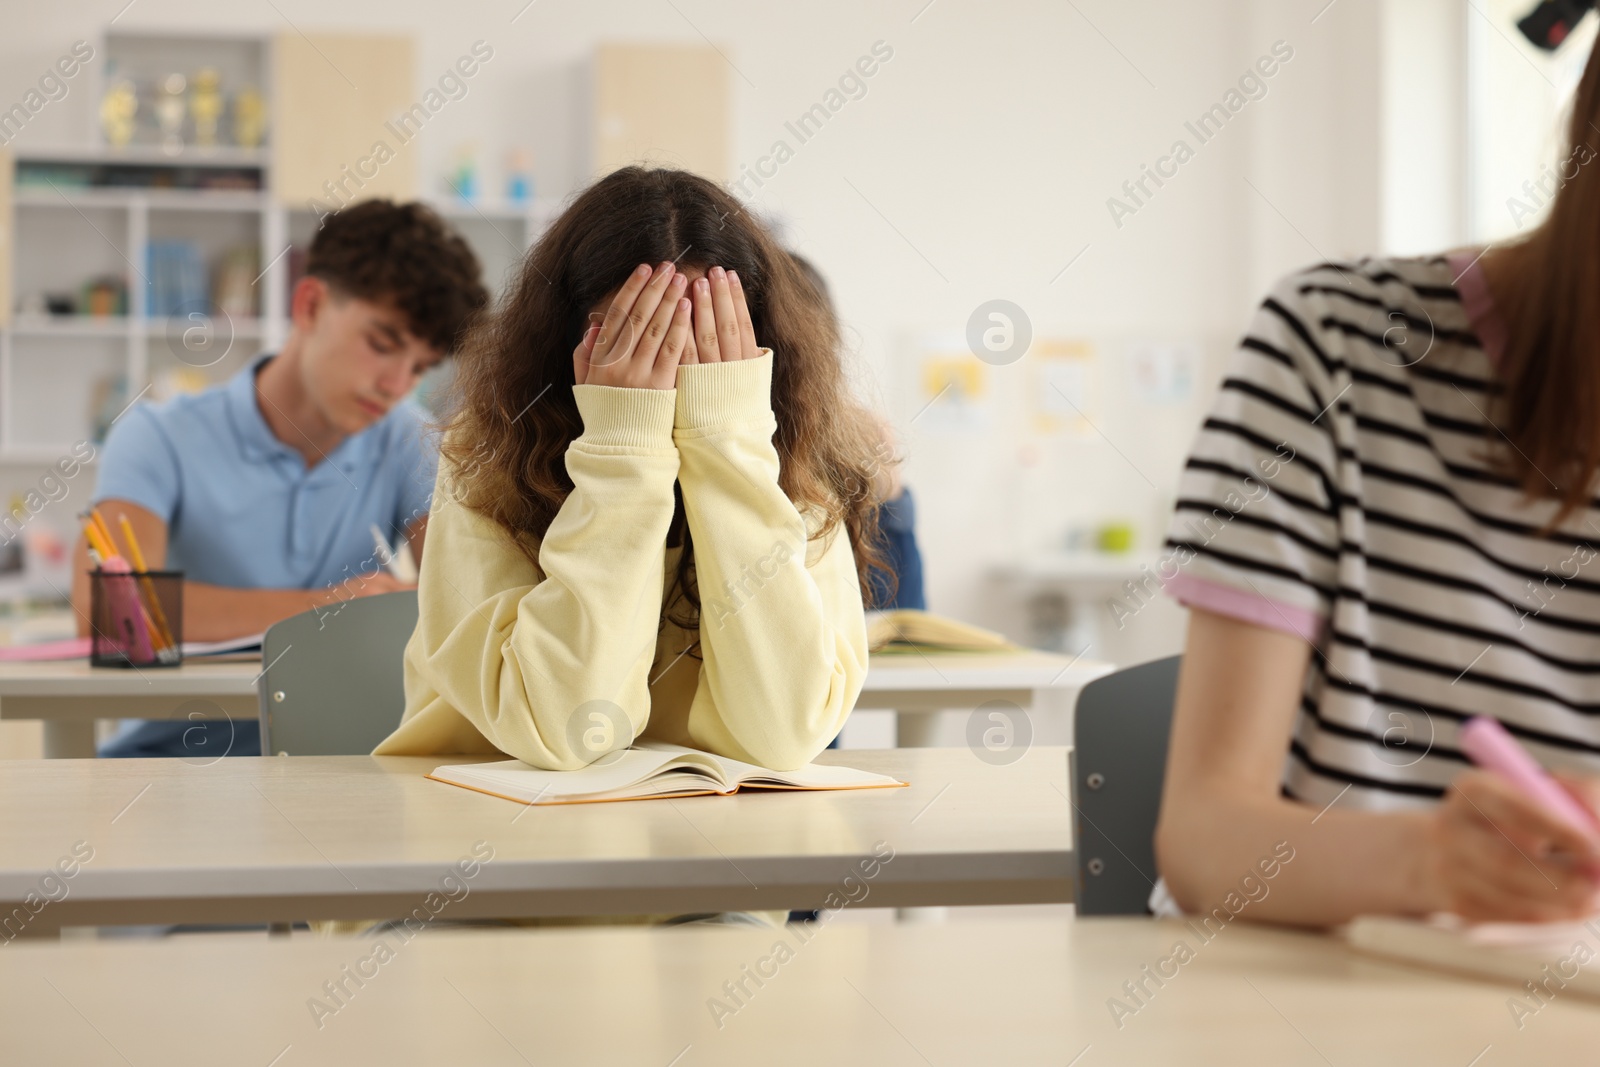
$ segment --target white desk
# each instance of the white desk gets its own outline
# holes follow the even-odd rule
[[[192,716],[254,722],[259,714],[254,681],[261,670],[260,662],[191,662],[174,669],[91,668],[83,660],[48,663],[0,663],[0,720],[43,720],[45,758],[87,758],[94,755],[94,721],[119,718],[184,719]],[[1076,689],[1113,669],[1109,664],[1026,650],[1019,654],[873,656],[857,708],[896,710],[900,745],[910,747],[926,740],[930,712],[950,708],[973,707],[992,699],[1006,700],[1025,710],[1032,707],[1036,692],[1052,689]]]
[[[1115,669],[1113,664],[1024,649],[1016,653],[900,653],[873,656],[856,709],[886,709],[896,712],[896,742],[899,747],[923,747],[930,743],[933,723],[932,713],[949,709],[975,708],[989,701],[1005,701],[1026,712],[1033,707],[1037,694],[1051,690],[1075,691]]]
[[[190,662],[181,667],[160,669],[92,668],[83,660],[32,663],[0,662],[0,720],[43,720],[45,758],[89,758],[95,753],[94,725],[97,720],[125,718],[186,719],[195,711],[202,717],[255,721],[259,714],[254,680],[262,668],[260,662]]]
[[[47,934],[58,926],[381,918],[409,913],[480,840],[495,852],[453,914],[468,916],[604,915],[817,908],[879,841],[897,855],[873,882],[873,905],[888,907],[1069,901],[1073,866],[1065,748],[1041,746],[1008,766],[990,766],[965,749],[828,752],[821,758],[909,780],[910,787],[835,792],[777,793],[529,808],[422,777],[441,762],[470,762],[462,757],[362,757],[228,758],[203,767],[179,759],[0,761],[0,917],[81,840],[95,853],[68,884],[71,893],[38,913],[32,932]]]
[[[1182,924],[1132,920],[965,922],[933,927],[852,924],[836,918],[802,941],[798,931],[714,929],[422,932],[377,964],[372,939],[181,937],[162,942],[14,944],[0,951],[0,1001],[8,1010],[0,1035],[0,1061],[13,1064],[210,1065],[220,1062],[278,1067],[581,1064],[923,1067],[984,1064],[1107,1067],[1181,1064],[1208,1067],[1566,1064],[1580,1062],[1600,1026],[1600,1005],[1559,993],[1518,1031],[1505,1005],[1517,987],[1451,977],[1357,957],[1328,937],[1238,925],[1203,946]],[[1196,955],[1160,987],[1119,1029],[1106,1004],[1183,939]],[[724,984],[741,981],[750,995],[731,1001]],[[347,993],[334,1003],[323,986],[343,980]],[[344,976],[360,966],[370,975],[359,984]],[[313,1015],[311,997],[338,1011]],[[714,1000],[736,1010],[713,1015]]]
[[[991,571],[995,581],[1025,597],[1032,622],[1031,640],[1041,644],[1075,649],[1102,647],[1101,628],[1107,600],[1117,595],[1126,582],[1146,582],[1148,574],[1156,570],[1159,557],[1142,553],[1108,553],[1081,551],[1060,551],[1024,555]],[[1143,595],[1150,596],[1158,591],[1153,583]]]

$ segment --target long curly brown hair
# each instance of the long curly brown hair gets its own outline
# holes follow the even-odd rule
[[[564,462],[567,448],[583,429],[573,393],[573,352],[588,325],[590,309],[616,291],[639,264],[673,261],[681,267],[718,265],[739,273],[758,343],[773,350],[772,397],[782,491],[810,521],[811,540],[826,538],[843,525],[854,553],[863,598],[870,597],[869,573],[887,570],[881,553],[873,479],[882,464],[879,432],[871,416],[850,395],[842,362],[838,323],[823,298],[764,227],[727,190],[704,178],[681,170],[627,167],[606,175],[582,192],[531,248],[501,306],[472,332],[463,349],[442,429],[441,454],[453,469],[449,484],[455,500],[500,524],[535,563],[539,542],[573,487]],[[668,543],[684,546],[663,615],[690,631],[698,627],[700,603],[694,580],[693,549],[680,494]]]

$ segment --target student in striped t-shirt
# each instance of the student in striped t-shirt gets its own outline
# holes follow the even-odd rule
[[[1166,590],[1191,609],[1156,850],[1163,881],[1151,903],[1207,911],[1284,840],[1297,857],[1245,914],[1261,920],[1322,926],[1365,913],[1422,914],[1445,910],[1478,920],[1548,920],[1594,912],[1600,887],[1600,833],[1579,832],[1466,761],[1458,731],[1470,715],[1494,716],[1595,811],[1600,805],[1600,420],[1600,166],[1586,167],[1600,145],[1600,60],[1592,56],[1575,100],[1568,154],[1547,220],[1519,243],[1434,257],[1321,264],[1283,280],[1264,301],[1234,357],[1184,472],[1162,576]]]

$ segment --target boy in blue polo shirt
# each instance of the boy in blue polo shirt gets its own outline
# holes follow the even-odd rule
[[[131,408],[117,420],[104,446],[93,500],[113,528],[127,515],[150,565],[184,571],[183,627],[185,640],[218,640],[256,633],[297,612],[403,587],[375,567],[373,524],[393,543],[405,536],[419,560],[438,458],[421,410],[406,398],[421,376],[453,352],[467,326],[488,302],[478,261],[468,245],[424,205],[367,201],[328,217],[314,239],[303,276],[291,295],[291,330],[280,352],[260,356],[228,382],[198,394]],[[257,723],[153,721],[129,725],[101,751],[105,756],[260,754]],[[88,612],[87,547],[79,541],[72,597],[84,627]]]

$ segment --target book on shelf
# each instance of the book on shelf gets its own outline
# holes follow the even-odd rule
[[[873,653],[886,652],[931,650],[942,651],[1015,651],[1019,648],[1000,634],[967,623],[915,609],[867,612],[868,647]]]
[[[642,741],[608,754],[582,769],[566,771],[544,770],[515,759],[476,764],[439,766],[426,778],[530,805],[564,804],[707,795],[730,795],[744,789],[771,790],[841,790],[897,787],[909,784],[884,775],[839,766],[811,764],[792,770],[779,771],[666,742]]]
[[[209,308],[209,283],[201,251],[195,243],[184,241],[152,240],[148,248],[149,276],[148,313],[154,317],[184,316],[192,312],[206,312]]]

